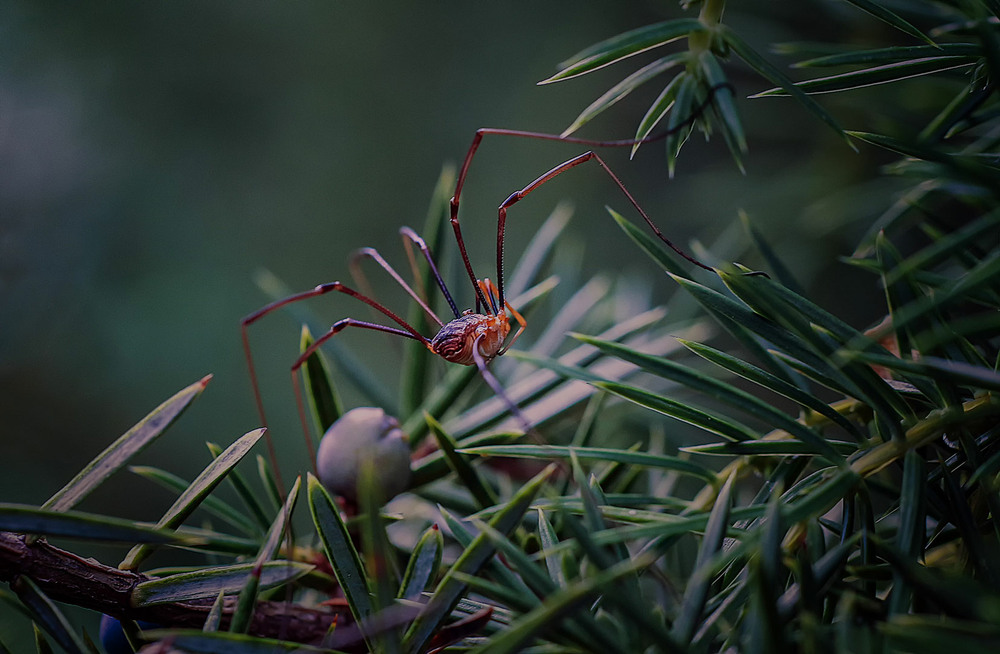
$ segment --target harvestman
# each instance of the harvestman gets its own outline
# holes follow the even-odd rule
[[[257,408],[263,425],[267,424],[249,342],[248,327],[261,318],[291,303],[336,291],[360,300],[385,316],[397,326],[391,326],[350,318],[340,319],[313,342],[292,365],[291,372],[297,403],[311,458],[315,459],[298,380],[298,370],[322,344],[347,327],[355,327],[392,334],[421,342],[428,350],[450,362],[466,365],[476,365],[488,385],[505,403],[527,433],[532,431],[530,423],[506,394],[486,365],[493,359],[505,353],[526,328],[525,319],[506,300],[504,292],[503,255],[507,210],[533,191],[560,174],[589,161],[595,161],[607,174],[659,239],[685,260],[712,273],[714,269],[698,261],[677,246],[663,234],[601,157],[589,151],[561,163],[511,195],[498,208],[496,271],[496,283],[476,276],[467,252],[458,217],[460,196],[475,153],[487,134],[566,142],[594,147],[623,147],[660,140],[689,127],[697,120],[718,90],[732,90],[728,83],[710,88],[706,98],[686,120],[666,131],[644,139],[602,141],[507,129],[483,128],[477,130],[459,173],[454,194],[450,202],[450,220],[464,265],[476,295],[476,309],[460,311],[437,269],[433,255],[422,238],[407,226],[399,230],[408,249],[414,244],[420,249],[429,267],[430,272],[455,317],[447,322],[442,321],[419,295],[374,248],[364,248],[356,252],[354,260],[368,256],[390,275],[440,328],[434,338],[428,338],[391,310],[372,298],[338,281],[318,285],[312,289],[277,300],[246,316],[241,322],[242,339]],[[268,444],[274,461],[274,447],[268,435]],[[511,319],[517,324],[513,337]]]

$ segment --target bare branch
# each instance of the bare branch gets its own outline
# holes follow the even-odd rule
[[[202,628],[211,606],[211,600],[170,603],[139,608],[132,608],[130,598],[137,585],[150,579],[147,575],[111,567],[50,545],[43,538],[27,544],[25,535],[0,531],[0,581],[13,582],[21,575],[31,578],[51,599],[98,611],[120,619],[142,620],[168,627]],[[305,643],[319,642],[336,618],[342,626],[353,620],[346,606],[324,610],[304,607],[289,603],[261,600],[256,606],[249,632],[253,635]],[[227,627],[236,605],[236,597],[226,598],[221,628]]]

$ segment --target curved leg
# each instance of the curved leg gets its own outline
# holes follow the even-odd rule
[[[373,293],[370,285],[360,266],[360,259],[369,258],[376,262],[381,268],[387,272],[424,311],[439,327],[444,324],[441,320],[418,294],[381,255],[375,248],[365,247],[357,250],[350,256],[349,265],[352,276],[370,297]]]
[[[522,189],[511,194],[498,208],[497,259],[497,285],[499,289],[499,298],[502,304],[504,300],[503,267],[504,238],[507,209],[547,182],[564,172],[589,161],[593,160],[606,172],[655,234],[669,247],[684,259],[701,268],[714,273],[714,269],[692,257],[666,237],[637,202],[621,181],[607,165],[599,155],[592,151],[588,151],[557,166],[539,177]]]
[[[525,434],[537,445],[547,448],[548,444],[535,429],[527,417],[506,393],[499,381],[487,367],[488,361],[479,353],[479,339],[477,339],[473,348],[473,358],[481,376],[490,388],[506,405],[511,414],[520,425]],[[563,472],[570,472],[566,462],[553,456],[553,461]]]
[[[414,277],[419,279],[419,273],[410,246],[411,243],[415,244],[422,252],[428,264],[430,271],[453,313],[455,318],[462,317],[452,296],[444,282],[440,274],[429,248],[423,238],[410,228],[405,226],[400,228],[399,232],[404,238],[404,245],[406,246],[407,254],[414,272]]]
[[[299,357],[293,364],[291,368],[291,376],[298,412],[310,459],[313,464],[315,473],[316,451],[310,433],[306,416],[299,378],[299,370],[305,363],[317,350],[325,342],[347,327],[355,327],[392,334],[420,341],[430,348],[430,341],[417,333],[418,338],[409,331],[350,318],[345,318],[334,323],[328,331],[314,341]]]
[[[297,293],[273,302],[243,318],[241,322],[241,333],[245,358],[247,363],[255,401],[262,426],[267,426],[267,421],[254,364],[249,339],[249,327],[259,319],[289,304],[335,291],[340,292],[360,300],[380,312],[401,327],[399,331],[412,338],[425,342],[428,340],[396,314],[376,301],[337,281],[319,285],[308,291]],[[272,461],[276,461],[276,453],[268,431],[267,439],[269,451]],[[385,328],[384,331],[396,328]]]
[[[545,444],[543,439],[534,429],[530,422],[517,405],[508,396],[499,381],[487,367],[488,362],[481,354],[479,348],[480,336],[474,343],[472,350],[474,361],[482,377],[490,388],[506,405],[514,418],[529,437],[538,444]]]
[[[496,135],[571,143],[600,148],[630,147],[640,144],[658,141],[687,128],[698,120],[711,103],[716,93],[725,90],[733,93],[733,87],[727,82],[710,87],[707,91],[706,97],[691,113],[686,119],[670,128],[642,139],[604,140],[595,140],[537,132],[497,128],[480,128],[475,134],[464,160],[457,179],[455,191],[450,203],[450,219],[464,264],[470,279],[476,289],[478,300],[486,306],[486,298],[476,284],[477,279],[468,256],[458,217],[460,198],[471,163],[484,137],[491,134]],[[640,212],[653,229],[655,234],[670,248],[701,267],[708,268],[682,252],[657,229],[650,219],[639,208]],[[602,167],[609,173],[637,209],[638,207],[634,200],[614,174],[601,162]],[[498,246],[502,247],[502,234],[498,234]],[[498,252],[498,261],[502,261],[502,252]],[[502,274],[498,270],[498,283],[502,278]],[[501,282],[501,296],[503,287]]]

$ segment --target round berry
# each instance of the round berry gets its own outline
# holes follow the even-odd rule
[[[357,502],[358,481],[362,465],[369,459],[373,461],[375,478],[383,498],[387,501],[408,488],[410,481],[410,447],[398,421],[379,408],[369,407],[359,407],[346,412],[328,429],[321,441],[317,455],[317,468],[319,479],[328,490],[352,502]]]

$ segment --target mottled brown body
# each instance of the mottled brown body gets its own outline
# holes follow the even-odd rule
[[[479,352],[487,362],[497,356],[510,330],[510,321],[505,313],[490,315],[468,313],[445,324],[430,343],[430,349],[447,361],[464,365],[475,365],[473,349],[478,341]]]

